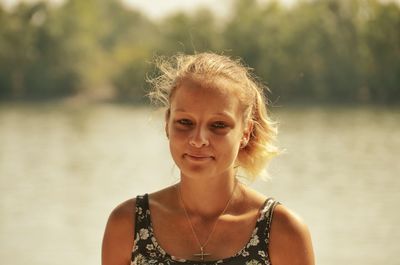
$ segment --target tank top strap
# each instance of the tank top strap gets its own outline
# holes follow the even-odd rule
[[[150,211],[148,198],[148,194],[143,194],[145,195],[139,195],[136,197],[135,216],[135,242],[138,242],[144,236],[143,233],[149,233],[145,231],[149,231],[149,227],[151,226]]]
[[[274,210],[276,206],[280,203],[273,198],[268,198],[264,203],[263,207],[261,208],[260,215],[257,221],[256,228],[257,226],[257,233],[258,237],[265,246],[267,250],[269,247],[269,242],[270,232],[273,215]]]

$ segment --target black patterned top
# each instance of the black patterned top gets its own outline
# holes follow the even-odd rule
[[[238,253],[233,256],[219,260],[213,261],[195,261],[180,259],[170,255],[159,245],[154,235],[150,214],[148,198],[148,193],[143,196],[137,196],[136,200],[135,233],[134,247],[132,252],[131,265],[147,265],[151,264],[166,265],[180,265],[184,264],[201,265],[214,265],[218,264],[231,265],[271,265],[268,252],[269,235],[273,211],[278,202],[270,198],[266,200],[260,210],[260,215],[257,221],[251,237],[244,247]]]

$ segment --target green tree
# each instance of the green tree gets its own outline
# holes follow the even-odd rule
[[[365,62],[364,83],[367,95],[370,100],[380,103],[399,103],[400,101],[400,11],[400,7],[393,3],[387,4],[380,4],[375,1],[370,1],[371,9],[367,10],[368,14],[368,18],[365,23],[362,31],[364,39]]]
[[[7,21],[1,29],[2,33],[0,55],[1,82],[2,86],[1,93],[2,97],[15,99],[53,97],[63,95],[67,95],[73,93],[73,88],[77,81],[77,74],[68,62],[65,46],[61,40],[59,31],[57,29],[51,9],[44,2],[32,5],[20,4],[16,8],[13,13],[9,14],[2,11],[2,18]]]
[[[329,102],[342,103],[361,102],[387,104],[400,102],[400,7],[393,3],[386,4],[376,0],[331,0],[299,1],[292,7],[282,6],[279,1],[235,0],[232,14],[227,21],[221,21],[208,9],[200,9],[191,14],[177,13],[156,21],[151,20],[141,13],[125,6],[118,0],[67,0],[63,5],[53,8],[44,3],[22,4],[11,10],[5,10],[0,6],[0,98],[19,98],[23,99],[48,98],[81,95],[97,98],[112,98],[134,102],[143,102],[146,88],[145,75],[153,70],[150,63],[155,55],[170,55],[180,52],[188,53],[210,51],[241,57],[271,89],[272,93],[269,97],[272,102]]]
[[[200,9],[191,16],[184,13],[178,13],[167,17],[162,20],[159,25],[162,42],[158,45],[157,50],[160,54],[167,55],[175,54],[176,52],[189,53],[216,50],[220,49],[220,37],[219,37],[221,29],[217,25],[216,20],[212,12],[206,9]]]

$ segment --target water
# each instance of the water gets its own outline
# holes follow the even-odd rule
[[[162,114],[146,109],[115,105],[74,106],[54,104],[28,105],[2,104],[0,110],[0,263],[13,265],[32,264],[48,265],[53,264],[100,264],[100,253],[103,230],[109,213],[117,204],[135,195],[153,191],[176,182],[178,173],[170,158],[162,124]],[[269,196],[273,196],[302,216],[311,230],[318,264],[335,265],[340,264],[363,265],[382,264],[391,265],[398,264],[400,233],[398,226],[400,222],[399,204],[400,200],[400,109],[376,108],[281,108],[273,111],[280,124],[279,145],[286,151],[273,161],[269,170],[272,179],[267,182],[259,180],[251,186]]]

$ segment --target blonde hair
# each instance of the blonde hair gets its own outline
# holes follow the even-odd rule
[[[192,55],[178,54],[170,58],[160,57],[155,62],[157,67],[160,72],[158,76],[154,78],[147,78],[152,88],[149,94],[151,101],[162,106],[167,107],[167,115],[169,115],[170,100],[176,89],[184,79],[192,78],[201,82],[211,83],[220,77],[233,82],[242,92],[237,94],[244,110],[244,117],[245,121],[250,121],[253,125],[249,140],[246,146],[240,149],[236,162],[237,166],[243,169],[246,174],[246,178],[251,181],[255,180],[265,168],[270,159],[276,155],[278,151],[274,144],[277,132],[276,125],[269,117],[267,113],[265,97],[263,91],[264,87],[252,74],[250,69],[242,64],[239,59],[235,60],[223,55],[211,53],[201,53]]]

